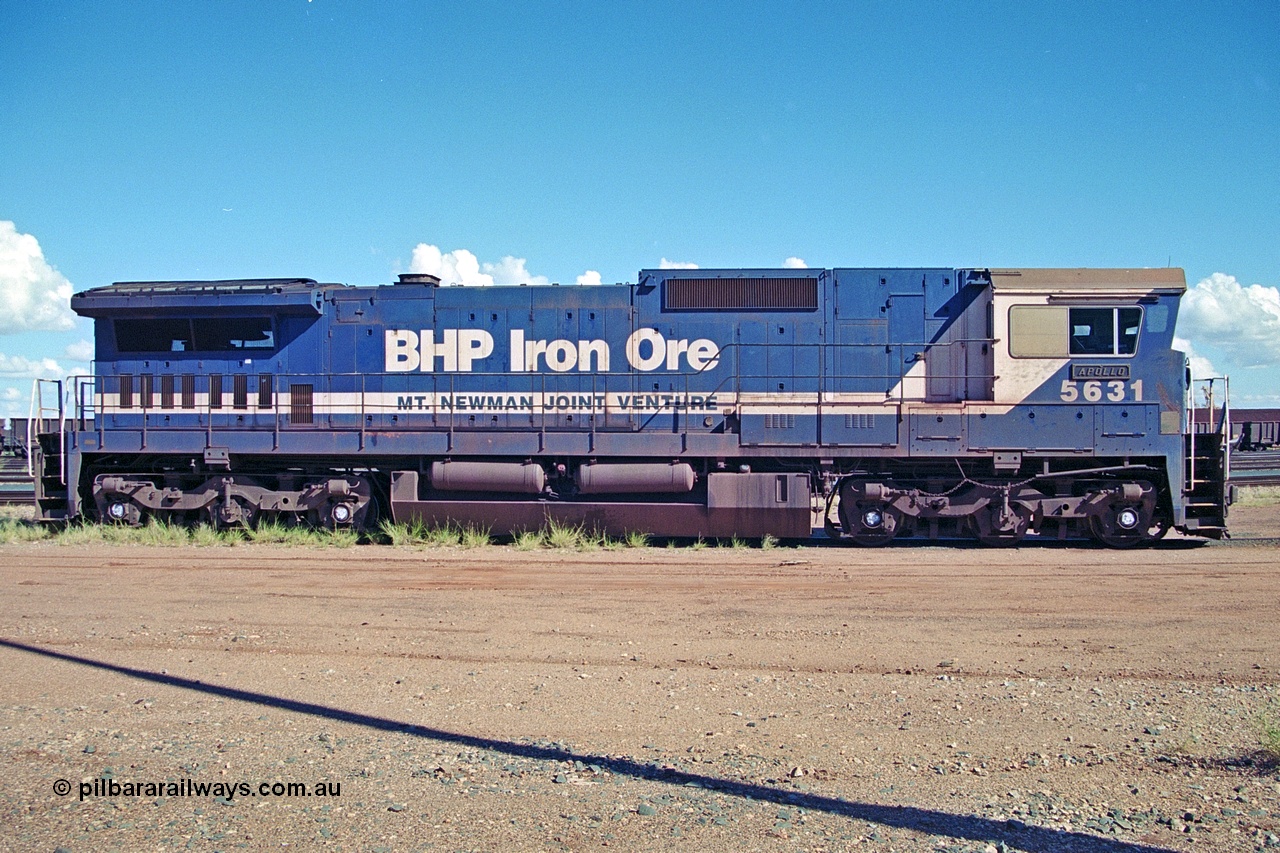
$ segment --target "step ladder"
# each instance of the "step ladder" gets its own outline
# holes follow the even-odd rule
[[[1231,436],[1228,380],[1224,376],[1197,380],[1189,384],[1188,405],[1188,431],[1184,443],[1185,458],[1183,491],[1186,514],[1186,528],[1209,538],[1220,539],[1228,536],[1226,521],[1231,497],[1230,470]],[[1195,404],[1195,387],[1197,383],[1203,388],[1205,399],[1204,414],[1197,420],[1198,409]],[[1204,424],[1204,432],[1197,432],[1197,424]],[[1214,399],[1221,395],[1220,405]]]
[[[34,383],[27,427],[28,473],[32,478],[35,497],[35,520],[41,522],[65,521],[69,516],[70,496],[66,468],[67,434],[62,380],[36,379]]]

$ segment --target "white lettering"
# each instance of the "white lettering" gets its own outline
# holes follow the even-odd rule
[[[609,363],[609,347],[605,341],[596,339],[590,341],[582,340],[578,341],[578,367],[579,371],[587,372],[593,370],[600,372],[608,372],[610,368]],[[591,355],[595,355],[595,366],[593,369],[590,362]]]
[[[687,356],[689,365],[694,371],[700,372],[717,365],[719,356],[718,346],[712,341],[708,339],[698,339],[690,343]]]
[[[513,372],[525,372],[526,368],[525,363],[525,351],[524,334],[523,330],[513,328],[510,332],[510,355],[511,361],[510,370]]]
[[[577,364],[577,350],[573,343],[567,340],[557,339],[547,344],[546,357],[547,364],[550,369],[557,372],[567,372]]]
[[[457,355],[458,369],[463,372],[471,372],[473,362],[487,357],[493,352],[494,344],[492,336],[486,330],[458,330]]]
[[[456,372],[458,367],[457,330],[449,329],[442,331],[442,339],[441,343],[434,343],[434,330],[421,330],[420,335],[420,349],[421,357],[419,370],[423,372],[433,372],[435,359],[439,357],[443,359],[443,370],[447,372]]]
[[[525,362],[527,371],[535,372],[538,370],[539,356],[545,352],[547,348],[547,342],[544,340],[533,340],[525,343]]]
[[[679,358],[680,354],[687,351],[689,341],[682,339],[668,343],[666,350],[666,368],[669,370],[679,370]]]
[[[628,338],[626,344],[626,358],[632,368],[642,371],[651,371],[662,365],[665,357],[665,339],[657,330],[648,328],[641,328],[632,333]],[[648,357],[641,355],[641,348],[646,342],[649,346],[649,353]]]
[[[682,354],[688,367],[695,371],[702,371],[717,364],[719,356],[719,347],[710,339],[697,339],[691,342],[687,338],[668,341],[655,329],[643,328],[633,332],[626,342],[626,353],[628,362],[634,369],[648,372],[664,366],[669,370],[680,370]],[[646,343],[648,351],[646,356],[645,351]]]
[[[494,338],[489,332],[481,329],[385,329],[384,334],[384,370],[389,373],[408,372],[473,372],[477,363],[494,353]],[[606,340],[528,340],[524,329],[511,329],[509,333],[510,351],[510,371],[515,372],[536,372],[544,368],[556,372],[608,372],[611,368],[610,347]],[[713,340],[703,338],[667,340],[656,328],[637,328],[625,341],[625,352],[628,365],[636,371],[649,372],[659,369],[703,371],[718,365],[721,350]]]
[[[415,332],[408,330],[395,330],[387,329],[385,333],[385,361],[384,368],[385,372],[406,372],[415,370],[419,365],[418,336]]]

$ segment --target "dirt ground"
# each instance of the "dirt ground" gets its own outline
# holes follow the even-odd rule
[[[1266,730],[1280,742],[1280,623],[1280,508],[1234,510],[1236,541],[1202,546],[1170,538],[1158,548],[1129,552],[1041,543],[1007,551],[962,547],[657,548],[580,552],[474,549],[85,548],[42,543],[0,547],[0,849],[29,851],[330,849],[343,851],[669,849],[694,850],[1251,850],[1280,848],[1280,778]]]

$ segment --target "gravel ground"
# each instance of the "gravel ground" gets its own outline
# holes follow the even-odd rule
[[[328,849],[334,851],[676,849],[841,851],[1280,850],[1280,770],[1265,745],[1265,729],[1279,727],[1280,508],[1238,508],[1235,543],[1199,546],[1176,540],[1135,553],[1040,544],[1009,551],[959,547],[704,549],[530,552],[500,546],[473,550],[75,547],[40,544],[0,547],[0,849],[28,851]],[[311,796],[270,792],[272,783],[303,783]]]

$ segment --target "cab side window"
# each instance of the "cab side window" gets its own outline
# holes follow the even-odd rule
[[[1114,308],[1071,308],[1069,314],[1069,354],[1076,355],[1114,354]]]
[[[1136,351],[1142,316],[1142,310],[1136,307],[1120,308],[1102,308],[1083,307],[1069,309],[1069,355],[1133,355]]]

